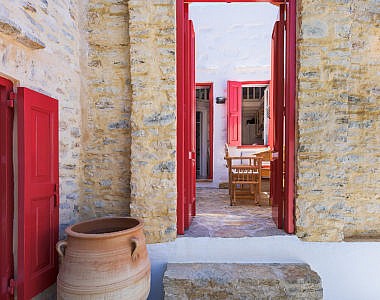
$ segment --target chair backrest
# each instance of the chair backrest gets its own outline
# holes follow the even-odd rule
[[[257,153],[256,156],[261,157],[262,157],[262,160],[265,161],[270,161],[272,158],[272,152],[271,150],[267,150],[267,151]]]
[[[260,157],[251,157],[250,160],[251,163],[247,165],[234,165],[231,167],[232,171],[232,182],[236,182],[243,183],[243,182],[250,183],[258,183],[260,180],[261,174],[261,170],[262,158]]]

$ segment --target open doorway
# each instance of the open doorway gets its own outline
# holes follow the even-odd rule
[[[194,34],[196,38],[196,82],[213,82],[215,98],[222,101],[212,101],[214,111],[213,160],[214,174],[212,182],[197,182],[197,188],[210,188],[219,189],[216,197],[223,198],[219,193],[224,182],[228,187],[228,175],[224,158],[224,144],[228,144],[234,152],[233,155],[255,154],[270,150],[274,155],[273,161],[277,161],[272,165],[272,157],[266,162],[267,166],[274,170],[279,185],[283,170],[283,163],[285,156],[289,157],[290,147],[284,152],[279,153],[280,143],[283,150],[284,141],[288,140],[282,136],[284,130],[279,130],[278,124],[284,124],[284,118],[280,116],[278,107],[284,108],[284,95],[278,92],[285,85],[284,66],[284,30],[285,4],[263,3],[226,4],[220,3],[184,3],[177,11],[177,20],[183,17],[194,25]],[[194,130],[198,128],[196,147],[200,154],[196,156],[196,171],[198,179],[202,174],[202,158],[207,160],[207,151],[202,151],[205,139],[204,116],[208,114],[197,107]],[[286,200],[277,198],[271,203],[273,207],[267,206],[267,220],[277,219],[277,224],[272,227],[283,228],[285,211],[290,211],[294,201],[293,196]],[[278,69],[274,79],[271,64],[273,60],[273,32],[275,27],[282,28],[282,39],[275,48],[276,65]],[[181,235],[181,218],[185,217],[181,211],[182,204],[186,208],[186,199],[181,199],[181,179],[179,178],[178,216],[179,224],[179,231]],[[185,50],[185,66],[178,68],[179,111],[181,109],[181,76],[192,68],[186,68],[187,59]],[[179,50],[182,41],[186,45],[188,29],[179,27],[178,36],[184,35],[184,41],[178,38],[177,45]],[[285,187],[282,179],[280,190],[276,192],[276,197],[282,197],[284,190],[290,195],[291,189]],[[230,95],[229,82],[235,83],[234,97]],[[288,171],[285,182],[292,182],[293,175],[289,173],[289,168],[285,166]],[[201,203],[197,203],[197,215],[202,214]],[[202,18],[211,22],[205,25],[197,23]],[[234,10],[236,10],[238,23],[233,24]],[[267,32],[263,33],[261,29],[267,25]],[[184,177],[189,174],[190,170],[184,170]],[[272,172],[268,171],[271,184],[272,182]],[[233,57],[233,62],[227,60],[226,56]],[[281,134],[281,139],[276,139],[275,134]],[[186,158],[188,150],[184,149],[184,158]],[[205,45],[206,51],[198,48]],[[221,30],[215,35],[214,29]],[[181,52],[177,60],[181,62]],[[181,133],[181,120],[178,128]],[[225,9],[225,16],[220,12]],[[287,90],[287,101],[290,95]],[[287,163],[293,163],[290,158]],[[194,12],[198,10],[199,16]],[[269,15],[264,14],[269,10]],[[293,81],[288,79],[288,84]],[[278,46],[282,42],[282,48]],[[277,117],[277,123],[273,121]],[[291,67],[287,64],[286,69]]]
[[[211,182],[213,177],[213,83],[196,83],[196,176],[197,182]]]

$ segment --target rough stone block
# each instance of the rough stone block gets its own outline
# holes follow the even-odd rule
[[[322,299],[323,295],[321,280],[317,273],[311,270],[308,264],[282,264],[278,263],[268,264],[234,264],[206,263],[202,264],[198,263],[168,263],[166,271],[164,275],[164,283],[165,299],[235,299]]]

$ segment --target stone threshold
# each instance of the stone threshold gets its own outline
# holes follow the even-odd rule
[[[168,263],[163,282],[164,286],[165,298],[169,300],[174,299],[257,299],[323,299],[323,293],[321,279],[317,273],[311,269],[308,264],[300,263],[249,263],[245,264],[237,263]]]

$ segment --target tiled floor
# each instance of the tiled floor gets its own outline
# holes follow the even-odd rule
[[[239,202],[238,205],[230,207],[229,202],[228,189],[202,188],[197,188],[196,200],[197,202],[197,214],[190,227],[185,233],[184,237],[223,237],[227,238],[248,237],[257,237],[277,235],[286,235],[283,231],[276,228],[271,216],[271,208],[268,204],[268,201],[263,193],[260,207],[252,204]]]

